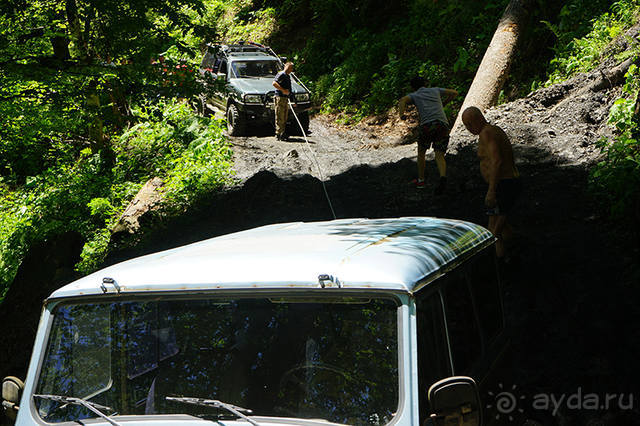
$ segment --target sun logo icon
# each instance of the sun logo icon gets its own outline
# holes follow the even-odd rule
[[[509,421],[514,421],[514,414],[519,413],[523,413],[524,409],[519,406],[519,402],[526,398],[522,395],[517,398],[517,386],[513,385],[510,390],[505,390],[503,384],[499,382],[499,391],[496,393],[489,391],[488,393],[491,399],[491,401],[487,404],[486,408],[496,412],[495,417],[496,421],[502,417],[508,418]]]

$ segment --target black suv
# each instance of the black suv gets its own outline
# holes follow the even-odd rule
[[[245,135],[250,126],[267,123],[274,124],[274,102],[275,90],[272,83],[275,76],[283,67],[283,62],[270,48],[252,43],[241,43],[233,45],[212,44],[208,46],[201,63],[200,72],[205,81],[206,93],[204,97],[205,107],[217,107],[226,113],[228,133],[233,136]],[[292,78],[291,103],[306,133],[308,129],[310,102],[308,91]],[[289,114],[288,126],[295,130],[299,128],[292,114]]]

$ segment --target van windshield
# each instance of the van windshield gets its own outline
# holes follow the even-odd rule
[[[233,413],[219,408],[185,404],[165,397],[188,397],[213,399],[251,410],[250,415],[321,419],[343,424],[384,424],[391,420],[398,407],[398,304],[392,299],[354,299],[233,298],[221,299],[127,301],[87,304],[62,304],[55,309],[53,325],[35,394],[78,397],[109,408],[108,415],[185,414],[214,419],[234,419]],[[73,421],[97,416],[82,405],[64,404],[51,398],[33,398],[40,416],[47,422]]]
[[[274,77],[278,71],[278,63],[274,60],[259,60],[237,61],[238,60],[232,62],[232,67],[233,71],[232,76],[240,78],[257,77]]]

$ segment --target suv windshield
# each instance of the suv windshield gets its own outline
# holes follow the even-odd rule
[[[232,67],[233,71],[232,76],[240,78],[255,77],[274,77],[278,71],[278,63],[274,60],[252,60],[250,61],[232,61]]]
[[[117,415],[182,413],[207,418],[236,418],[227,410],[166,400],[167,395],[214,399],[252,410],[252,415],[323,419],[337,423],[360,424],[381,424],[390,421],[398,406],[397,303],[391,299],[357,299],[233,298],[219,299],[131,301],[85,304],[65,304],[57,307],[36,393],[77,397],[112,408]],[[96,416],[85,407],[42,398],[33,398],[40,415],[47,422],[72,421]]]

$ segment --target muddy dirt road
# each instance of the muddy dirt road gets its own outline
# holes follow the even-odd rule
[[[328,178],[343,173],[352,167],[361,165],[378,166],[387,163],[392,163],[415,155],[415,147],[394,143],[391,136],[378,140],[375,135],[333,126],[328,118],[312,119],[307,143],[302,135],[293,136],[287,141],[278,141],[272,135],[274,130],[269,127],[254,129],[252,136],[229,138],[234,152],[234,169],[238,178],[243,181],[261,171],[270,171],[282,177],[291,176],[310,175],[319,179]],[[382,145],[385,149],[377,149]]]

